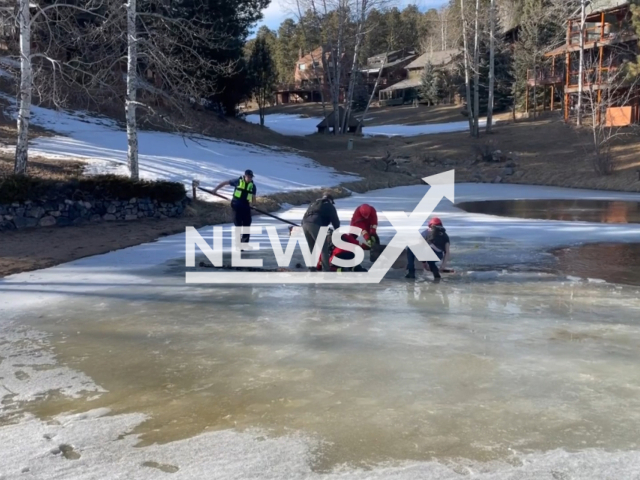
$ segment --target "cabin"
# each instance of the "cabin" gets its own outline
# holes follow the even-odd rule
[[[334,111],[330,111],[324,119],[317,125],[318,133],[325,133],[330,132],[335,133],[335,115]],[[347,121],[346,129],[348,133],[356,133],[359,122],[354,116],[350,115]],[[344,122],[345,112],[344,108],[341,105],[339,108],[339,124],[338,129],[340,130]]]
[[[424,53],[406,66],[406,78],[395,84],[380,90],[379,95],[380,105],[390,106],[391,105],[400,105],[414,102],[419,96],[419,89],[421,85],[423,72],[427,63],[431,63],[436,69],[445,70],[454,68],[456,59],[461,53],[459,49],[446,49],[448,50],[437,51]]]
[[[365,67],[360,70],[363,80],[363,84],[366,85],[368,95],[377,94],[380,89],[388,87],[397,83],[405,79],[407,75],[406,66],[418,57],[414,50],[406,49],[402,49],[394,51],[382,53],[368,58]]]
[[[627,61],[635,61],[638,51],[638,38],[631,25],[630,3],[626,0],[593,0],[586,8],[586,19],[583,42],[585,63],[582,74],[583,91],[593,92],[596,97],[595,104],[601,104],[604,95],[611,95],[611,101],[607,101],[606,111],[598,112],[598,118],[604,112],[609,125],[622,126],[640,122],[639,93],[637,85],[625,87],[622,77],[622,71]],[[540,91],[543,97],[543,109],[556,110],[559,106],[563,111],[564,120],[568,121],[576,109],[580,79],[579,67],[580,43],[580,10],[571,18],[567,19],[567,28],[566,41],[560,46],[546,53],[546,57],[550,60],[550,67],[538,68],[528,72],[525,110],[529,111],[533,99],[533,109],[537,108]],[[611,82],[615,76],[615,87]]]

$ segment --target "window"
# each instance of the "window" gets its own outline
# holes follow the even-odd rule
[[[306,65],[304,64],[299,64],[298,66],[300,71],[304,71],[306,69]]]

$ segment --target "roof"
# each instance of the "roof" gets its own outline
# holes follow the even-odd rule
[[[317,126],[316,128],[327,127],[331,128],[334,127],[335,119],[335,114],[332,110]],[[350,115],[348,120],[347,127],[353,127],[358,126],[359,122],[354,116]],[[340,124],[343,122],[345,113],[343,106],[339,106],[339,110]]]
[[[408,69],[421,69],[425,67],[428,62],[435,66],[450,64],[456,56],[460,54],[460,49],[449,49],[447,50],[429,52],[425,53],[405,67]]]
[[[591,15],[597,13],[614,9],[630,4],[628,0],[593,0],[587,4],[586,11],[587,15]]]
[[[384,63],[383,69],[391,68],[413,59],[417,56],[415,54],[411,54],[404,57],[398,59],[392,62]],[[372,68],[367,68],[361,69],[361,72],[366,73],[378,73],[380,69],[380,65]],[[389,55],[390,55],[396,52],[390,52]],[[370,58],[375,58],[374,56]]]
[[[322,53],[323,47],[318,47],[311,52],[298,59],[296,62],[296,64],[304,63],[307,64],[312,62],[312,59],[317,62],[321,62],[322,58]],[[331,57],[331,52],[326,48],[325,57],[328,61]]]
[[[417,87],[421,85],[421,78],[409,78],[411,79],[406,79],[380,91],[384,92],[387,91],[391,91],[400,89],[413,88]]]

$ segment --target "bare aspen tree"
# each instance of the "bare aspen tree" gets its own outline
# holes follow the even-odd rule
[[[474,127],[471,92],[470,79],[469,51],[468,42],[468,29],[467,16],[465,10],[464,0],[460,0],[461,11],[463,46],[463,58],[464,66],[465,86],[465,90],[467,102],[467,107],[469,127],[470,134],[474,136]]]
[[[99,16],[94,12],[101,6],[101,0],[90,0],[72,3],[57,3],[41,6],[32,0],[19,0],[18,5],[17,20],[19,31],[20,81],[19,90],[19,101],[17,125],[17,137],[14,168],[15,174],[26,174],[28,166],[28,142],[31,110],[34,88],[37,88],[37,98],[42,101],[48,93],[53,93],[52,100],[56,100],[55,96],[58,80],[72,81],[75,74],[82,73],[82,67],[73,64],[74,58],[70,60],[60,53],[66,49],[84,41],[85,30],[77,22],[75,16],[79,13],[85,13],[93,17]],[[39,34],[39,48],[33,51],[32,46],[34,32]],[[39,88],[33,85],[36,77],[46,77]],[[39,62],[34,70],[34,60]]]
[[[631,105],[635,99],[640,78],[636,76],[629,77],[623,68],[615,68],[620,62],[621,54],[627,57],[631,56],[629,51],[624,52],[624,47],[619,47],[612,51],[604,64],[600,65],[600,60],[596,57],[591,57],[585,64],[586,76],[588,80],[584,86],[583,121],[583,126],[589,131],[590,139],[587,155],[591,157],[594,171],[599,175],[608,175],[614,172],[615,166],[612,148],[615,140],[623,136],[637,134],[637,130],[615,121],[618,115],[622,116],[623,112],[620,106],[625,105]],[[601,75],[597,72],[601,67],[607,71],[607,75]],[[584,133],[584,129],[578,126],[578,134]]]
[[[495,14],[496,16],[495,7],[495,0],[491,0],[489,13],[490,17],[490,29],[489,31],[490,49],[489,80],[488,93],[487,118],[486,123],[486,132],[491,133],[492,128],[494,101],[495,77]]]
[[[126,7],[127,31],[127,69],[126,92],[125,104],[126,120],[127,142],[127,157],[131,179],[134,180],[139,180],[138,142],[137,121],[136,117],[138,81],[137,72],[137,64],[138,60],[137,49],[137,40],[136,17],[137,11],[136,0],[128,0]]]
[[[110,0],[110,18],[115,25],[112,31],[126,31],[126,56],[123,60],[115,48],[111,57],[105,55],[101,60],[104,71],[113,71],[112,65],[126,61],[126,86],[124,100],[127,136],[127,158],[132,180],[139,180],[138,127],[138,110],[142,109],[151,118],[156,118],[177,131],[188,131],[188,112],[201,104],[202,100],[215,93],[215,81],[219,76],[228,75],[236,68],[234,63],[221,64],[202,55],[200,49],[215,46],[223,48],[227,39],[222,26],[198,14],[184,13],[169,2],[154,2],[152,9],[142,9],[135,0],[128,0],[123,13],[119,0]]]
[[[30,4],[29,0],[19,0],[18,20],[20,35],[20,62],[21,66],[20,87],[20,97],[17,126],[18,134],[15,158],[14,174],[26,174],[28,162],[28,139],[32,92],[31,44],[31,25]]]
[[[479,65],[480,38],[479,13],[480,0],[476,0],[475,15],[474,44],[473,69],[474,73],[474,87],[473,116],[473,130],[472,135],[478,138],[479,134]]]
[[[371,104],[375,95],[382,73],[386,63],[388,52],[387,50],[382,64],[380,67],[377,78],[363,114],[358,124],[356,131],[361,134],[365,118],[368,113]]]
[[[359,61],[361,46],[366,35],[365,26],[370,13],[374,9],[380,9],[385,6],[386,0],[356,0],[354,7],[354,15],[356,26],[355,41],[352,62],[350,68],[351,73],[345,103],[345,113],[342,126],[342,132],[347,130],[348,119],[351,113],[352,106],[357,74],[359,70]]]

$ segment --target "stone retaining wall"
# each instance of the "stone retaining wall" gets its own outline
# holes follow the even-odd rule
[[[66,198],[47,199],[0,205],[0,231],[20,229],[32,227],[43,227],[76,225],[88,222],[113,221],[131,221],[146,218],[157,218],[178,217],[183,214],[186,206],[191,200],[186,197],[178,202],[168,203],[149,199],[111,200],[86,198],[82,200],[70,200]]]

